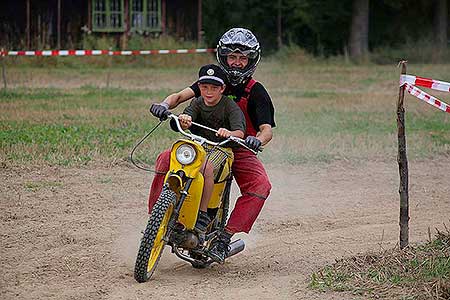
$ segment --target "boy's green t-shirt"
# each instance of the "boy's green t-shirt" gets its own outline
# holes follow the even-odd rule
[[[219,102],[214,106],[206,106],[203,99],[201,96],[192,100],[188,107],[185,108],[183,113],[192,116],[192,121],[214,129],[225,128],[231,131],[238,130],[242,130],[245,134],[246,126],[245,118],[242,111],[236,103],[228,97],[223,95]],[[216,136],[214,132],[193,125],[189,128],[192,133],[206,138],[214,142],[218,142],[224,139]]]

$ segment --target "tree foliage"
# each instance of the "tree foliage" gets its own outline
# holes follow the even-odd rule
[[[297,45],[315,54],[326,55],[342,54],[348,46],[351,26],[353,0],[343,0],[339,1],[327,0],[282,0],[282,39],[284,45]],[[418,0],[413,2],[405,0],[371,0],[369,8],[369,50],[381,47],[396,47],[406,42],[421,39],[434,40],[433,23],[436,1]],[[264,50],[268,52],[276,50],[277,46],[277,1],[247,0],[227,0],[223,1],[203,0],[205,40],[209,46],[215,46],[222,33],[232,27],[246,27],[253,31],[260,41]]]

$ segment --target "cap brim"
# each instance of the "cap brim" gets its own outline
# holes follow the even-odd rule
[[[202,79],[197,81],[199,82],[197,83],[203,83],[212,84],[217,86],[221,86],[224,84],[216,80],[212,79]]]

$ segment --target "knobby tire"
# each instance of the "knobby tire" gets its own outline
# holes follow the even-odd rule
[[[164,188],[150,215],[143,237],[141,241],[135,265],[134,278],[140,283],[148,281],[154,272],[161,256],[166,242],[162,240],[154,240],[157,238],[162,239],[166,232],[176,195],[172,190]]]

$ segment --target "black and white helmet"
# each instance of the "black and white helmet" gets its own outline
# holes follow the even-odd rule
[[[248,78],[252,76],[260,59],[260,45],[256,37],[250,30],[242,28],[232,28],[223,34],[218,43],[216,55],[219,64],[228,76],[229,81],[232,85],[236,85],[242,83]],[[240,53],[248,57],[248,64],[242,69],[229,66],[227,62],[227,55],[228,55],[234,52]]]

